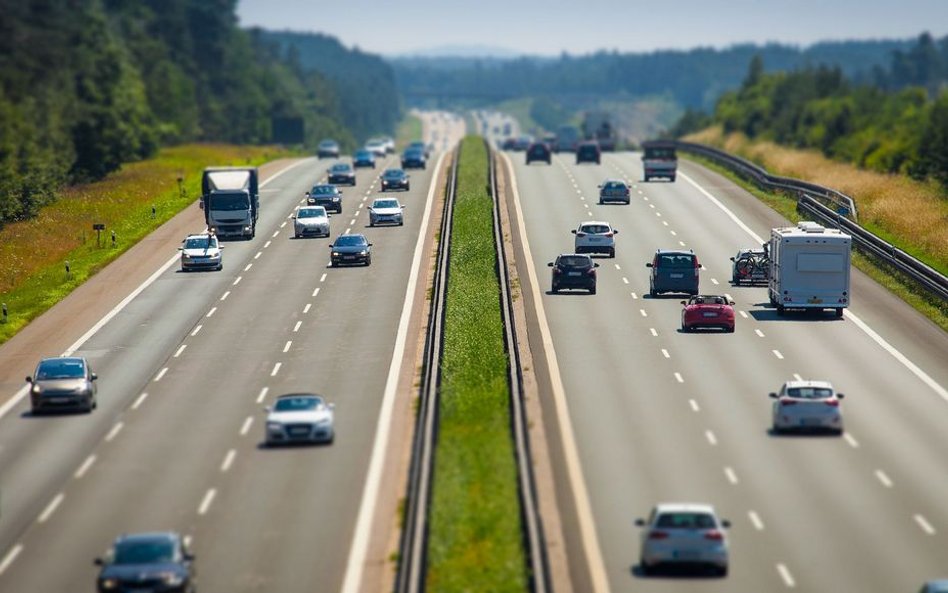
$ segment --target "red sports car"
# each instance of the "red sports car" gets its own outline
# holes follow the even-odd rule
[[[687,301],[681,301],[683,307],[681,321],[682,332],[688,332],[698,328],[718,328],[730,333],[734,332],[735,327],[734,302],[729,300],[725,296],[709,295],[697,295],[692,297]]]

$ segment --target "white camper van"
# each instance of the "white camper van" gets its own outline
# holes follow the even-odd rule
[[[783,315],[786,309],[833,309],[838,317],[843,316],[843,309],[849,306],[851,299],[850,291],[851,237],[836,229],[827,229],[815,222],[802,221],[795,227],[772,229],[770,241],[767,245],[770,259],[769,298],[779,315]]]

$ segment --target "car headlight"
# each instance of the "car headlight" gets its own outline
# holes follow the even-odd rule
[[[183,253],[182,255],[182,259],[186,260],[190,260],[192,256],[186,253]]]
[[[359,255],[363,256],[367,255],[368,251],[367,250],[363,250],[359,252]]]
[[[339,197],[338,196],[334,196],[332,199],[333,202],[337,202],[339,201]]]
[[[330,418],[324,418],[320,420],[318,420],[315,424],[318,426],[327,426],[332,423]]]
[[[113,578],[108,578],[100,580],[100,584],[102,588],[107,590],[116,589],[118,586],[118,580]]]
[[[333,251],[331,255],[334,257],[337,257],[341,255],[339,252]]]
[[[178,574],[172,573],[163,573],[161,577],[165,585],[172,586],[179,586],[184,582],[184,577]]]

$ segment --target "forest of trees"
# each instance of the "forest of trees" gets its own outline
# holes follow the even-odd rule
[[[836,67],[807,67],[787,72],[765,73],[765,58],[756,55],[751,61],[744,80],[737,90],[724,94],[717,103],[711,116],[689,111],[671,132],[677,136],[715,124],[721,124],[726,132],[741,132],[752,138],[765,138],[788,146],[819,149],[827,156],[878,171],[906,174],[918,179],[934,178],[948,187],[948,35],[938,41],[923,33],[912,47],[892,52],[888,67],[873,67],[870,76],[854,81]]]
[[[273,118],[303,118],[308,146],[327,135],[353,145],[362,125],[345,115],[354,90],[306,65],[303,55],[286,51],[262,32],[239,29],[233,0],[0,0],[0,223],[30,217],[65,184],[97,179],[125,163],[150,156],[161,146],[194,141],[269,144]],[[378,106],[379,122],[392,122],[398,115],[398,104]],[[372,88],[365,88],[363,95],[372,96]]]

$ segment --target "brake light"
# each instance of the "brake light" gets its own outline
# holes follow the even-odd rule
[[[649,539],[658,540],[666,539],[670,536],[666,532],[660,531],[651,531],[649,534]]]
[[[609,232],[604,235],[607,237],[613,237],[614,235],[614,233],[613,232]]]
[[[560,268],[556,267],[554,267],[553,270],[553,274],[556,275],[562,273],[562,271]]]
[[[723,535],[720,531],[716,530],[709,530],[704,535],[705,539],[717,541],[723,541]]]
[[[596,275],[596,272],[594,268],[589,268],[591,269],[587,270],[587,275],[594,276]]]
[[[839,401],[835,399],[829,399],[831,400],[827,400],[823,403],[831,407],[838,407],[839,405]]]
[[[788,398],[783,398],[779,400],[779,402],[781,406],[785,406],[796,405],[797,403],[796,401]]]
[[[576,235],[578,237],[585,237],[586,235],[586,233],[584,232],[577,232]]]

